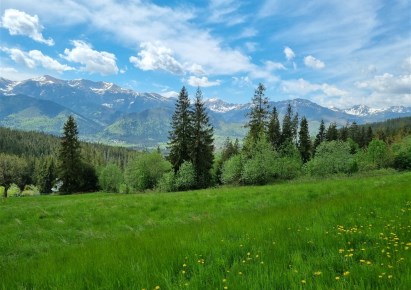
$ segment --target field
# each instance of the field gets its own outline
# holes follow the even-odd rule
[[[48,196],[0,199],[0,289],[411,289],[411,173],[398,173],[383,171],[364,176],[341,177],[324,180],[304,180],[258,187],[227,187],[197,191],[161,194],[118,195],[101,193],[69,196]]]

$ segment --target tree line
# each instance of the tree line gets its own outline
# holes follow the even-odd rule
[[[78,129],[74,118],[70,116],[64,126],[62,138],[35,132],[23,132],[0,127],[0,195],[31,195],[41,193],[50,193],[53,188],[61,193],[85,192],[100,190],[111,192],[128,193],[148,190],[171,191],[197,189],[226,184],[263,184],[279,180],[289,180],[302,175],[319,176],[334,174],[352,174],[356,172],[392,167],[401,170],[411,170],[411,118],[403,118],[370,125],[359,125],[354,122],[338,128],[336,123],[331,123],[326,127],[322,120],[316,135],[310,137],[308,121],[304,116],[299,116],[289,104],[281,121],[276,107],[270,107],[263,83],[259,84],[254,93],[246,127],[248,130],[244,140],[226,140],[221,152],[215,152],[212,126],[205,108],[201,90],[197,89],[194,100],[190,101],[186,87],[182,88],[177,99],[169,133],[168,153],[165,157],[159,150],[151,152],[139,152],[124,148],[81,142],[78,138]]]

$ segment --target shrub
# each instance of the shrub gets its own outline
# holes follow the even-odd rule
[[[377,169],[390,167],[389,166],[391,162],[391,157],[389,153],[388,148],[385,142],[381,140],[379,140],[373,139],[368,146],[367,151],[367,157],[370,163],[374,165]]]
[[[170,192],[175,191],[176,186],[175,185],[175,175],[173,171],[171,171],[163,174],[163,175],[160,179],[157,185],[157,190],[161,192]]]
[[[40,191],[39,190],[36,186],[32,185],[26,185],[21,193],[21,196],[35,196],[40,195]]]
[[[109,164],[101,170],[99,177],[99,184],[101,188],[103,191],[112,192],[119,192],[119,188],[123,181],[123,175],[119,167],[114,164]]]
[[[4,186],[0,186],[0,197],[6,197],[6,191]]]
[[[179,191],[183,191],[187,190],[192,189],[195,187],[195,172],[193,164],[191,162],[185,161],[180,167],[178,171],[175,176],[175,189]]]
[[[129,189],[127,185],[128,184],[122,183],[119,185],[119,189],[118,192],[122,194],[127,194],[129,193]]]
[[[16,184],[12,183],[9,187],[7,191],[7,197],[11,197],[20,196],[21,191],[20,189]]]
[[[410,170],[411,170],[411,149],[410,147],[407,151],[405,150],[397,152],[394,157],[393,164],[393,168],[394,168],[401,171]]]
[[[222,168],[221,179],[224,184],[229,184],[240,183],[241,178],[242,166],[242,158],[240,154],[232,156],[229,160],[225,161]]]

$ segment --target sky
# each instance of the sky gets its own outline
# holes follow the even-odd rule
[[[176,96],[184,85],[192,96],[199,85],[205,98],[218,98],[231,103],[245,103],[250,101],[258,84],[263,83],[266,88],[266,96],[273,101],[301,98],[308,99],[324,106],[344,108],[359,104],[380,108],[396,105],[411,106],[411,0],[304,0],[264,0],[260,1],[218,0],[203,1],[169,0],[123,0],[0,0],[0,76],[12,80],[22,80],[47,74],[60,79],[86,79],[111,82],[141,92],[157,92],[167,97]]]

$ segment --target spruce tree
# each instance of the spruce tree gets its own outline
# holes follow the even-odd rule
[[[294,132],[293,125],[293,113],[291,105],[292,104],[288,104],[286,113],[284,116],[282,125],[281,142],[281,146],[285,146],[288,143],[292,143],[293,137],[293,130]]]
[[[268,100],[265,96],[265,89],[266,89],[262,83],[260,83],[255,91],[254,96],[252,99],[252,105],[250,113],[248,114],[249,118],[249,121],[246,126],[249,128],[248,137],[252,143],[256,141],[262,136],[266,134],[266,129],[268,124],[269,114],[269,107]]]
[[[298,149],[300,153],[301,158],[304,164],[310,160],[311,145],[311,142],[309,134],[308,122],[306,118],[304,116],[301,120],[299,134]]]
[[[330,123],[328,128],[325,134],[326,141],[331,141],[338,140],[338,133],[337,126],[335,122],[331,122],[333,123]]]
[[[63,130],[64,130],[61,140],[59,155],[59,167],[58,165],[60,179],[63,183],[60,189],[61,193],[72,193],[78,191],[80,186],[82,183],[82,168],[80,143],[78,139],[78,132],[77,125],[72,115],[70,115],[64,126]]]
[[[171,127],[171,131],[169,133],[169,138],[168,147],[170,151],[169,155],[169,159],[175,172],[177,172],[181,165],[186,161],[190,161],[190,147],[192,136],[192,130],[191,123],[192,115],[190,111],[190,103],[187,92],[184,85],[179,94],[178,99],[175,106],[175,111],[172,117]]]
[[[214,151],[213,138],[213,128],[210,123],[202,98],[202,94],[200,88],[198,88],[196,94],[193,113],[192,114],[192,142],[190,150],[191,160],[194,167],[196,184],[197,188],[204,188],[210,185],[211,175],[210,169],[212,168],[214,156],[213,151]]]
[[[313,146],[313,154],[315,154],[315,151],[318,146],[324,141],[325,141],[325,125],[323,120],[321,120],[320,127],[319,126],[319,131],[316,136]]]
[[[271,113],[269,122],[268,127],[268,138],[273,148],[273,149],[278,150],[280,146],[281,142],[281,130],[279,121],[278,117],[278,113],[276,107],[274,107]]]

